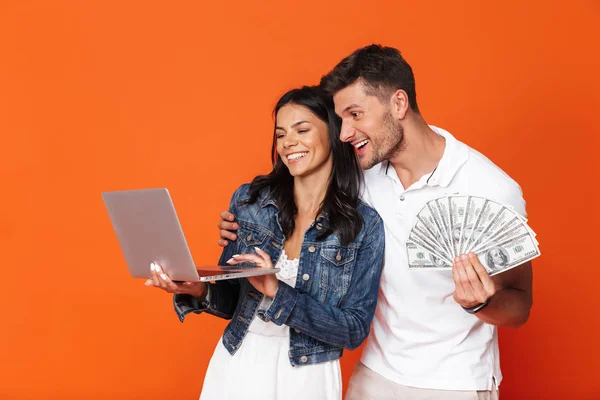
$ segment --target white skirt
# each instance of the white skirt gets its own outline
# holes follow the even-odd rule
[[[287,325],[278,326],[271,322],[267,323],[255,316],[241,345],[233,356],[226,350],[220,339],[215,349],[206,374],[200,400],[307,400],[342,400],[341,368],[339,360],[293,367],[290,363],[289,356],[290,329]],[[276,274],[282,282],[293,287],[296,280],[298,260],[288,260],[284,250],[276,266],[282,270]]]
[[[289,344],[289,337],[264,336],[253,332],[248,332],[241,346],[233,356],[227,351],[221,341],[217,344],[206,374],[200,400],[237,400],[242,399],[255,400],[342,400],[341,370],[339,360],[316,364],[292,367],[288,356]]]

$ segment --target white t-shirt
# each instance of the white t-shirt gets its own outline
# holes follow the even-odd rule
[[[361,361],[368,367],[384,377],[401,385],[431,389],[454,390],[490,390],[495,382],[498,386],[502,378],[499,361],[497,328],[464,311],[453,299],[454,281],[450,270],[430,271],[409,270],[406,252],[406,242],[415,218],[427,201],[448,194],[457,193],[481,196],[512,206],[516,212],[526,217],[525,205],[520,186],[486,157],[457,140],[448,132],[432,126],[433,130],[446,139],[445,151],[436,169],[405,190],[392,167],[386,160],[365,172],[365,188],[363,199],[375,208],[384,220],[386,239],[385,264],[382,275],[377,308],[371,333],[364,349]]]

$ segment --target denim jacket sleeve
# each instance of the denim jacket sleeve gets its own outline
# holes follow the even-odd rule
[[[368,335],[375,310],[377,300],[379,284],[384,257],[384,227],[381,218],[377,217],[372,225],[368,228],[365,240],[358,252],[355,266],[348,291],[337,308],[320,302],[288,285],[280,284],[270,307],[265,313],[265,317],[278,325],[285,324],[300,331],[305,334],[323,342],[342,348],[354,349],[360,346]]]
[[[192,312],[199,314],[204,312],[226,319],[231,319],[234,313],[238,300],[240,289],[240,279],[216,281],[214,284],[208,283],[209,295],[204,302],[200,302],[199,299],[187,294],[175,294],[173,298],[174,308],[180,321],[183,322],[186,315]],[[231,258],[235,251],[235,247],[234,243],[230,243],[223,249],[218,265],[225,265],[226,261]],[[240,189],[233,194],[230,204],[230,212],[237,216],[237,203]]]

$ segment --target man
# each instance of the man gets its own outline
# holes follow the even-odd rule
[[[381,280],[377,310],[369,338],[349,384],[346,400],[378,399],[445,399],[498,398],[497,388],[502,378],[499,363],[497,326],[518,327],[527,321],[532,303],[532,271],[530,262],[491,277],[473,253],[455,259],[451,272],[446,270],[421,272],[408,269],[406,242],[415,217],[427,201],[451,193],[461,193],[485,197],[511,206],[525,217],[525,204],[519,185],[484,156],[457,140],[445,130],[428,125],[420,114],[416,98],[414,74],[397,49],[372,45],[357,50],[343,60],[321,80],[321,86],[334,97],[336,112],[342,119],[341,141],[349,142],[355,147],[365,174],[365,191],[363,198],[379,212],[385,222],[386,234],[386,260]],[[225,211],[220,224],[222,238],[235,240],[233,216]]]

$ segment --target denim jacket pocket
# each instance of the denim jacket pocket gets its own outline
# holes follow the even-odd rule
[[[354,260],[355,256],[355,249],[352,247],[344,247],[332,245],[323,245],[321,249],[321,256],[328,261],[334,265],[339,267]]]
[[[256,253],[255,246],[264,249],[263,246],[270,236],[265,230],[246,222],[240,222],[237,233],[238,237],[236,254],[252,254]],[[250,267],[256,265],[245,262],[235,265],[238,267]]]
[[[321,249],[322,267],[322,283],[326,283],[325,288],[328,292],[345,294],[350,284],[352,267],[354,263],[356,250],[354,247],[344,247],[337,245],[323,245]]]
[[[240,244],[246,248],[259,247],[264,243],[268,236],[268,234],[265,230],[245,222],[241,222],[238,229],[237,234],[240,239]]]

